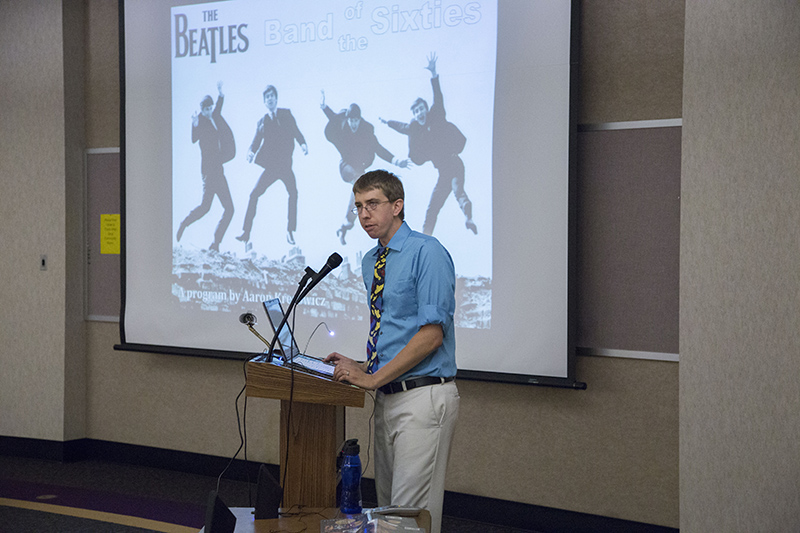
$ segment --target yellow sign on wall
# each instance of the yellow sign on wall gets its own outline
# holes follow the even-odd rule
[[[120,223],[120,214],[101,214],[101,223],[100,228],[101,234],[100,238],[101,242],[100,251],[101,254],[120,254],[120,242],[121,238]]]

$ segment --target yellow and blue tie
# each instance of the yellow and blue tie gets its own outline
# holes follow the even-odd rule
[[[376,348],[380,327],[380,323],[383,305],[383,298],[382,296],[385,283],[384,279],[385,275],[386,256],[389,250],[387,247],[379,248],[379,254],[374,269],[374,274],[370,297],[370,329],[369,338],[367,344],[367,372],[372,373],[375,364],[377,360],[377,348]]]

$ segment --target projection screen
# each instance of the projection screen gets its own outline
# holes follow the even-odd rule
[[[123,303],[119,349],[244,359],[266,348],[239,320],[241,313],[252,312],[264,337],[272,336],[261,302],[278,297],[287,307],[307,266],[319,270],[334,251],[344,262],[309,293],[292,318],[298,343],[312,355],[324,356],[334,350],[361,360],[369,325],[369,309],[360,267],[362,255],[374,245],[350,213],[352,181],[364,170],[384,168],[400,176],[405,188],[405,219],[411,228],[437,237],[453,256],[457,275],[456,350],[460,377],[575,387],[571,300],[575,118],[574,112],[577,3],[567,0],[429,0],[365,1],[297,0],[194,2],[141,0],[121,2],[123,253]],[[402,130],[413,122],[421,99],[430,115],[444,112],[451,146],[427,146],[429,153],[447,155],[448,165],[408,160],[411,137]],[[336,136],[358,118],[358,133],[374,137],[372,155],[359,153]],[[221,161],[203,155],[208,142],[218,143]]]

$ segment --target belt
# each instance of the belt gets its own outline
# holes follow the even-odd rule
[[[445,378],[441,377],[436,377],[427,376],[398,382],[391,382],[377,389],[385,394],[393,394],[399,392],[407,391],[415,388],[437,384],[441,384],[453,381],[454,377],[449,377]]]

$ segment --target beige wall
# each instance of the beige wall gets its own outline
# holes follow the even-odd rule
[[[682,183],[680,346],[680,488],[681,530],[689,532],[722,531],[735,532],[800,531],[800,239],[800,52],[800,4],[795,1],[748,1],[688,0],[686,8]]]
[[[576,375],[590,387],[580,391],[461,381],[462,415],[456,436],[447,486],[450,490],[674,527],[678,527],[678,364],[602,357],[580,357]],[[234,401],[244,382],[240,362],[113,351],[113,345],[119,341],[118,324],[93,322],[86,324],[86,425],[68,435],[148,446],[228,456],[238,448]],[[684,1],[584,0],[582,70],[581,123],[609,122],[680,117]],[[38,271],[39,246],[34,246],[32,225],[49,233],[54,247],[64,248],[65,177],[61,166],[42,153],[64,154],[63,138],[43,151],[39,136],[51,114],[63,115],[64,102],[54,97],[50,108],[40,108],[27,98],[38,125],[23,142],[3,125],[0,134],[10,139],[0,149],[31,154],[9,171],[1,165],[4,184],[13,176],[23,201],[10,227],[1,229],[4,242],[12,242],[14,252],[0,260],[4,280],[11,271],[22,270],[20,288],[10,292],[15,304],[36,305],[39,312],[52,314],[51,298],[64,299],[69,279],[64,271],[53,281]],[[54,416],[65,401],[48,397],[63,394],[65,378],[62,370],[44,383],[37,380],[38,357],[44,365],[64,366],[64,313],[48,321],[54,339],[39,339],[39,329],[3,309],[1,330],[15,345],[0,347],[1,360],[15,360],[12,377],[0,377],[0,434],[61,440],[63,421]],[[86,148],[119,146],[118,58],[116,0],[86,0]],[[248,457],[261,461],[278,463],[278,401],[252,400],[248,404]],[[349,433],[366,442],[368,409],[348,411]],[[4,46],[0,61],[13,78],[34,75]],[[29,60],[59,72],[48,47],[38,43]],[[44,195],[62,214],[41,220],[38,207]],[[24,19],[20,1],[0,4],[13,19]],[[18,396],[29,400],[10,410],[15,423],[8,422],[6,407]],[[28,169],[32,159],[35,164],[56,167],[49,174]],[[52,418],[31,424],[30,419],[39,419],[39,409]],[[3,212],[15,205],[3,197]],[[625,27],[634,26],[634,40]],[[34,264],[26,267],[25,254]]]
[[[83,436],[85,429],[85,345],[82,312],[83,279],[82,228],[83,80],[82,2],[74,1],[41,0],[36,2],[9,1],[0,3],[0,70],[3,74],[0,86],[1,119],[0,132],[0,211],[3,217],[0,234],[3,250],[0,269],[0,435],[59,440]],[[66,34],[62,29],[67,21],[78,34]],[[47,255],[47,270],[40,270],[41,255]]]

